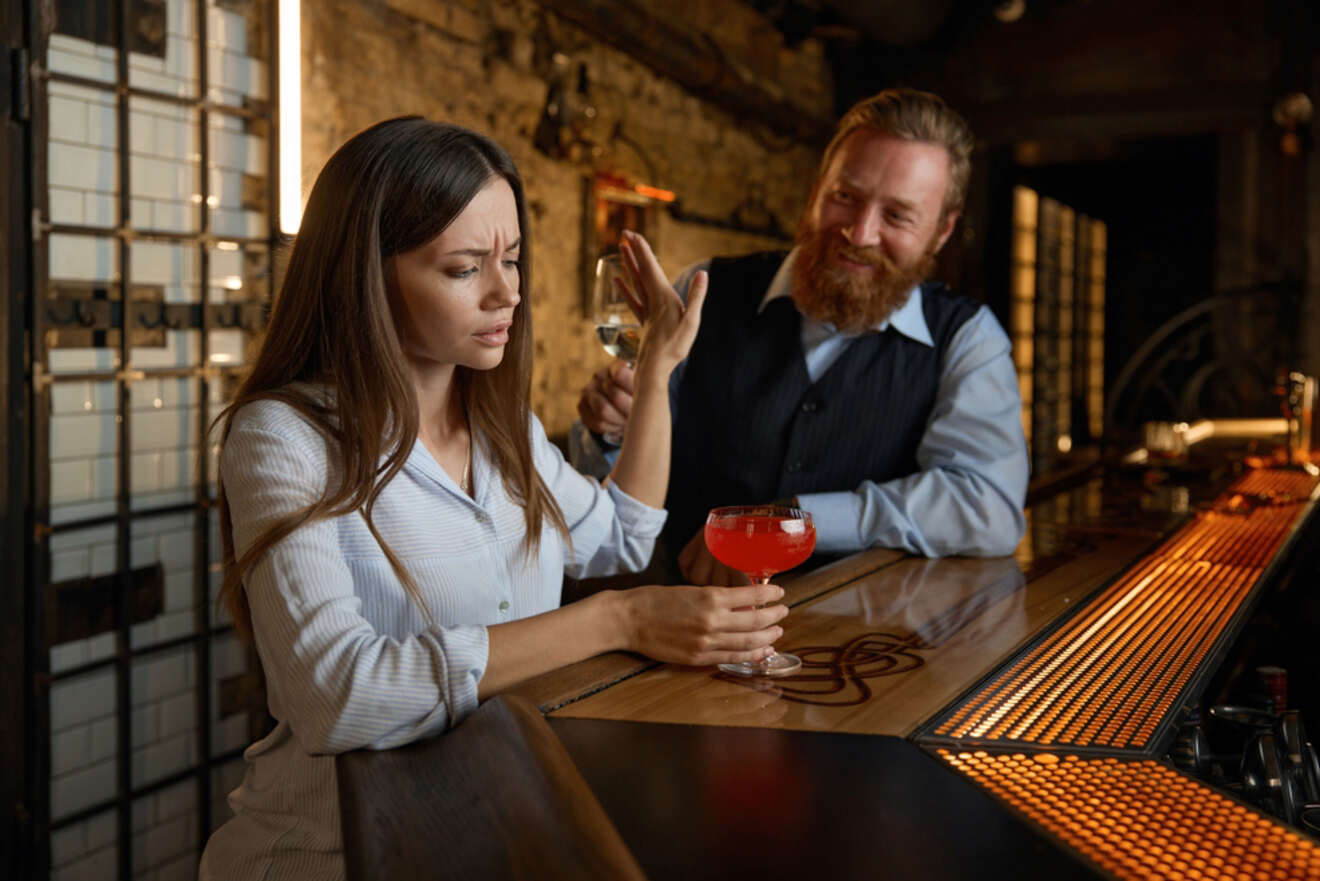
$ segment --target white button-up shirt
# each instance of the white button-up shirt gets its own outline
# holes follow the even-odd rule
[[[431,618],[430,622],[407,594],[360,513],[307,524],[277,543],[247,572],[244,582],[276,729],[246,751],[247,775],[229,799],[236,816],[213,835],[202,859],[201,878],[340,879],[344,876],[333,754],[357,748],[384,749],[442,732],[474,709],[488,654],[487,626],[548,611],[559,606],[564,571],[583,577],[645,567],[665,516],[610,485],[605,488],[569,467],[533,415],[529,429],[535,466],[563,511],[571,533],[571,545],[546,520],[538,553],[524,555],[524,509],[510,497],[479,437],[473,446],[474,499],[464,494],[419,441],[399,474],[380,492],[372,515],[377,529],[414,578]],[[233,522],[235,553],[240,558],[274,519],[310,505],[336,475],[324,439],[311,423],[286,404],[263,400],[246,406],[236,415],[221,458],[222,479]]]

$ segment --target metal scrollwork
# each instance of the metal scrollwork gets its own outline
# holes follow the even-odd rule
[[[1179,313],[1160,326],[1126,362],[1108,391],[1104,424],[1110,432],[1134,433],[1143,421],[1152,419],[1186,421],[1210,417],[1241,417],[1273,415],[1274,400],[1271,394],[1276,370],[1288,364],[1293,356],[1292,332],[1297,314],[1298,292],[1286,286],[1258,287],[1217,294]]]

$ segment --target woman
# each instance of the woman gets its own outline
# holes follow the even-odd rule
[[[626,443],[604,488],[569,469],[528,408],[531,351],[526,210],[520,180],[509,156],[489,139],[459,128],[407,117],[381,123],[352,138],[331,158],[314,185],[263,346],[223,420],[221,505],[226,574],[222,593],[241,632],[252,634],[265,672],[274,731],[248,749],[245,781],[229,798],[237,816],[213,834],[202,860],[202,878],[337,879],[344,875],[332,754],[356,748],[388,748],[441,732],[460,721],[483,698],[535,674],[608,650],[629,649],[666,661],[694,664],[762,658],[778,635],[785,607],[751,608],[783,596],[779,588],[646,587],[602,593],[558,609],[563,571],[585,576],[645,565],[665,515],[661,510],[669,464],[668,377],[695,338],[705,283],[682,305],[643,239],[628,235],[629,293],[647,328],[636,366],[637,393]]]

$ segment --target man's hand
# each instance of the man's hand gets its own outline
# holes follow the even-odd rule
[[[586,387],[582,390],[577,407],[580,419],[586,427],[597,434],[621,436],[632,408],[634,389],[634,371],[624,361],[617,361],[595,373]]]
[[[750,580],[745,575],[722,564],[711,555],[704,540],[704,530],[699,530],[688,543],[678,557],[678,561],[681,573],[692,584],[705,585],[732,586],[749,584]]]

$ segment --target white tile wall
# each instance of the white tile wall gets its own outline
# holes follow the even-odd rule
[[[117,226],[120,216],[115,92],[55,82],[50,83],[49,220],[58,224]],[[130,219],[134,227],[186,232],[198,229],[200,215],[199,118],[190,109],[133,96],[129,107]],[[55,522],[113,511],[118,457],[114,383],[77,383],[52,388],[52,472]],[[52,693],[53,808],[66,814],[114,794],[116,728],[114,671],[107,670],[56,683]],[[132,764],[135,785],[196,761],[195,672],[191,649],[143,659],[133,665]],[[135,424],[131,464],[157,503],[174,492],[191,499],[198,443],[196,386],[152,379],[132,387]],[[133,869],[141,881],[173,881],[196,877],[196,787],[189,782],[138,800],[133,809]],[[134,643],[191,633],[194,613],[192,515],[135,525],[130,564],[137,567],[159,560],[166,573],[165,607],[159,618],[133,629]],[[267,144],[244,131],[244,121],[213,112],[207,136],[213,179],[214,231],[223,235],[265,237],[265,217],[240,205],[242,174],[266,175]],[[209,8],[207,53],[215,100],[231,105],[266,96],[267,65],[246,55],[251,46],[241,14]],[[129,56],[129,83],[175,96],[197,92],[196,4],[191,0],[167,0],[166,57]],[[64,881],[112,877],[116,874],[117,820],[109,812],[57,831],[52,838],[53,878]],[[197,302],[200,294],[193,249],[159,249],[134,243],[132,271],[135,281],[163,285],[169,302]],[[52,280],[117,281],[117,248],[111,239],[51,236]],[[114,571],[114,528],[53,535],[50,544],[52,564],[62,578]],[[116,51],[57,33],[51,37],[48,69],[114,84]],[[163,348],[135,347],[136,367],[195,365],[200,351],[198,332],[173,331]],[[51,667],[55,672],[114,655],[115,635],[110,633],[51,648]],[[50,359],[52,372],[110,371],[119,367],[117,352],[107,349],[54,349]],[[230,816],[223,797],[242,780],[241,759],[213,772],[216,826]],[[244,745],[247,721],[238,717],[214,724],[217,751]],[[223,278],[243,276],[241,255],[213,252],[213,284],[226,290]],[[225,671],[242,672],[247,658],[237,642],[217,653]],[[241,356],[242,335],[233,331],[210,340],[217,353]],[[207,587],[217,584],[218,568],[212,560]],[[213,559],[219,556],[218,536],[213,531]]]
[[[107,669],[60,681],[52,685],[50,701],[50,715],[52,731],[58,733],[78,725],[113,714],[117,690],[113,671]]]
[[[160,563],[164,574],[165,584],[164,608],[162,614],[154,619],[134,627],[131,642],[134,647],[145,646],[195,632],[195,605],[192,588],[194,574],[193,535],[193,519],[190,512],[134,522],[131,552],[134,568]],[[179,491],[191,499],[192,489]],[[172,688],[173,682],[163,684]]]
[[[107,58],[105,52],[98,52],[98,47],[91,42],[61,34],[52,34],[50,38],[47,65],[52,72],[64,73],[87,78],[113,82],[116,76],[116,56],[113,49]]]
[[[115,494],[118,488],[116,454],[118,450],[117,393],[113,382],[89,382],[56,383],[51,388],[51,417],[50,421],[52,520],[66,523],[89,506],[113,509]],[[113,570],[113,545],[109,544],[109,568],[94,572],[100,575]],[[96,350],[66,350],[88,353]],[[55,582],[66,579],[54,576]],[[101,547],[102,555],[108,548]]]
[[[50,219],[52,223],[63,224],[80,225],[84,223],[84,213],[83,206],[84,195],[83,191],[76,189],[68,189],[56,186],[50,186],[49,203]]]
[[[117,847],[112,844],[57,869],[51,873],[51,881],[103,881],[117,876]]]
[[[119,188],[116,154],[116,98],[113,92],[55,81],[49,85],[49,145],[50,218],[53,223],[61,223],[111,226],[115,224],[114,197]]]
[[[198,795],[196,782],[186,781],[135,800],[133,807],[133,875],[140,880],[156,881],[177,877],[184,866],[190,866],[191,878],[196,876],[197,821]]]
[[[87,281],[111,283],[118,279],[118,251],[115,240],[108,238],[62,234],[52,234],[49,239],[49,270],[52,281]]]
[[[52,414],[50,428],[50,454],[53,461],[74,457],[89,457],[105,452],[114,452],[118,447],[118,426],[120,421],[118,415],[112,412],[88,412],[80,413]]]
[[[48,149],[49,181],[51,185],[88,190],[99,190],[118,191],[118,168],[113,153],[87,146],[55,142],[51,142]]]
[[[139,751],[134,751],[131,757],[131,778],[132,786],[139,787],[185,769],[198,760],[194,732],[190,731],[188,733],[156,742]]]
[[[114,796],[116,775],[114,758],[115,738],[114,718],[117,689],[113,670],[105,669],[71,679],[58,681],[51,688],[50,700],[52,777],[50,786],[52,819],[57,819]]]
[[[146,227],[186,232],[197,231],[200,219],[197,197],[199,190],[199,116],[192,108],[141,98],[130,100],[130,124],[132,152],[130,159],[131,196],[147,198],[151,205],[150,217],[146,219]]]
[[[86,838],[86,823],[79,823],[52,833],[50,844],[53,857],[53,865],[57,868],[70,862],[86,853],[87,849]]]
[[[51,820],[56,820],[109,799],[115,795],[117,774],[115,761],[109,760],[77,770],[62,776],[51,776]]]
[[[198,87],[197,54],[197,44],[195,36],[186,37],[167,32],[164,58],[130,52],[129,63],[129,84],[140,88],[183,97],[196,96]]]
[[[167,33],[187,38],[196,36],[196,9],[195,0],[167,0]]]
[[[131,349],[131,356],[135,366],[147,369],[196,366],[200,360],[200,330],[165,330],[165,346],[135,347]]]

